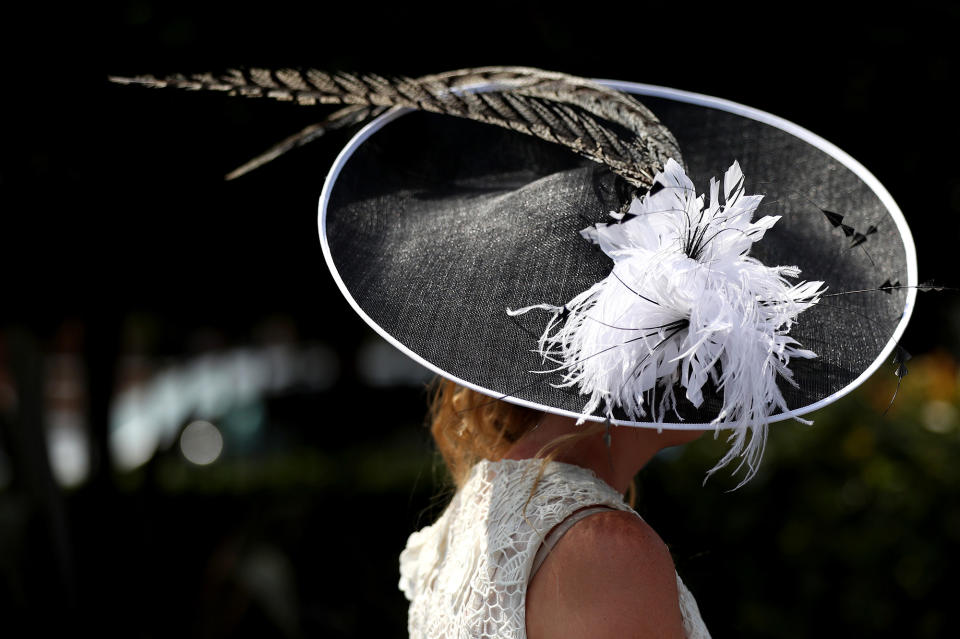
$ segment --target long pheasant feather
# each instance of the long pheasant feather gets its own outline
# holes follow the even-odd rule
[[[123,84],[226,92],[231,95],[293,101],[304,105],[339,104],[348,106],[321,123],[292,136],[239,170],[252,168],[321,135],[322,131],[347,123],[353,123],[382,108],[398,106],[455,116],[504,127],[563,145],[592,160],[605,165],[637,187],[650,188],[654,175],[672,158],[682,162],[675,138],[645,106],[629,96],[579,77],[521,67],[486,67],[460,70],[418,78],[386,77],[374,74],[331,73],[319,70],[265,69],[232,70],[222,75],[208,74],[123,77],[110,77],[112,81]]]

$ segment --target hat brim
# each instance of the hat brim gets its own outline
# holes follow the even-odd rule
[[[553,413],[579,418],[585,398],[572,389],[555,387],[559,377],[538,372],[546,367],[534,350],[547,318],[531,312],[519,319],[507,317],[506,309],[544,302],[561,305],[609,274],[611,261],[579,238],[579,230],[604,218],[622,203],[623,191],[610,173],[560,147],[489,126],[447,117],[394,109],[365,126],[340,153],[325,182],[319,205],[319,231],[326,263],[349,304],[380,335],[411,358],[437,374],[492,397]],[[748,193],[766,194],[758,214],[783,216],[750,253],[767,265],[799,265],[804,280],[824,280],[832,293],[867,291],[829,297],[801,315],[789,334],[819,357],[790,362],[797,385],[780,384],[790,412],[771,415],[770,422],[808,413],[841,398],[866,380],[891,354],[908,323],[917,289],[877,290],[886,279],[910,287],[917,286],[916,250],[903,214],[884,187],[861,164],[824,139],[782,118],[725,100],[660,87],[602,80],[608,86],[637,95],[677,137],[688,173],[701,192],[736,159],[743,168]],[[720,404],[715,392],[698,408],[681,403],[678,420],[666,424],[615,419],[616,424],[676,429],[709,428]],[[822,211],[840,213],[847,228],[866,235],[866,241],[854,247],[843,227],[831,224]]]

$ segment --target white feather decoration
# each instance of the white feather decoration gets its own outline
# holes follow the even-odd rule
[[[615,221],[582,230],[582,236],[597,244],[615,262],[611,274],[561,307],[543,304],[507,311],[512,316],[537,308],[554,313],[538,343],[541,356],[556,365],[550,372],[562,372],[561,387],[576,387],[589,397],[582,411],[586,417],[601,407],[609,418],[618,405],[632,421],[650,417],[654,423],[663,423],[666,413],[676,408],[678,382],[692,406],[700,406],[708,379],[722,395],[722,410],[711,423],[717,428],[732,427],[731,448],[707,476],[740,456],[747,467],[746,482],[755,474],[765,443],[768,418],[774,411],[790,412],[776,383],[778,376],[794,384],[789,365],[791,358],[816,358],[787,335],[798,314],[818,302],[824,290],[822,281],[790,283],[801,271],[795,266],[766,266],[749,256],[749,250],[780,217],[767,216],[750,221],[763,196],[743,194],[744,177],[737,162],[728,169],[721,184],[711,179],[709,201],[697,193],[680,165],[670,159],[648,195],[633,201],[627,215],[611,214]]]

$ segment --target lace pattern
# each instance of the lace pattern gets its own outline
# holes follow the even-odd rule
[[[587,469],[555,462],[548,464],[532,498],[527,502],[542,461],[538,460],[503,460],[498,462],[480,461],[472,470],[469,478],[437,522],[413,533],[400,557],[400,587],[410,602],[408,629],[411,639],[525,639],[525,594],[533,561],[546,533],[578,509],[595,504],[632,512],[616,491]],[[710,638],[701,618],[695,601],[678,577],[677,582],[686,635],[690,639]]]

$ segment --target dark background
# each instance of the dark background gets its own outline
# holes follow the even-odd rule
[[[107,75],[215,71],[237,66],[302,66],[416,75],[469,66],[513,64],[676,87],[741,102],[787,118],[834,142],[873,172],[899,202],[916,237],[921,278],[955,284],[960,192],[955,109],[957,9],[912,5],[886,13],[860,14],[831,5],[793,10],[736,6],[582,6],[441,6],[269,3],[250,9],[228,4],[135,1],[9,11],[3,20],[2,231],[0,310],[0,619],[8,636],[87,628],[103,636],[404,636],[406,603],[397,589],[396,559],[408,533],[436,517],[448,491],[422,422],[425,377],[382,348],[342,300],[325,268],[316,231],[316,205],[326,169],[349,134],[336,133],[232,183],[221,176],[275,142],[322,117],[325,110],[264,101],[113,86]],[[640,479],[639,510],[668,542],[714,636],[949,636],[960,534],[957,356],[960,352],[956,295],[924,294],[902,344],[917,356],[893,410],[881,417],[893,389],[888,369],[857,395],[817,415],[813,430],[789,423],[775,430],[761,476],[737,493],[729,477],[699,486],[723,444],[707,440],[657,459]],[[181,373],[181,392],[203,385],[189,371],[229,378],[236,353],[253,353],[272,363],[270,383],[211,409],[202,398],[187,406],[172,435],[150,445],[135,468],[123,466],[110,442],[118,404],[167,373]],[[186,462],[176,437],[182,427],[202,416],[224,433],[223,454],[207,467]],[[64,481],[51,461],[52,432],[72,432],[86,453],[87,469]],[[315,368],[289,373],[290,360],[311,352]]]

